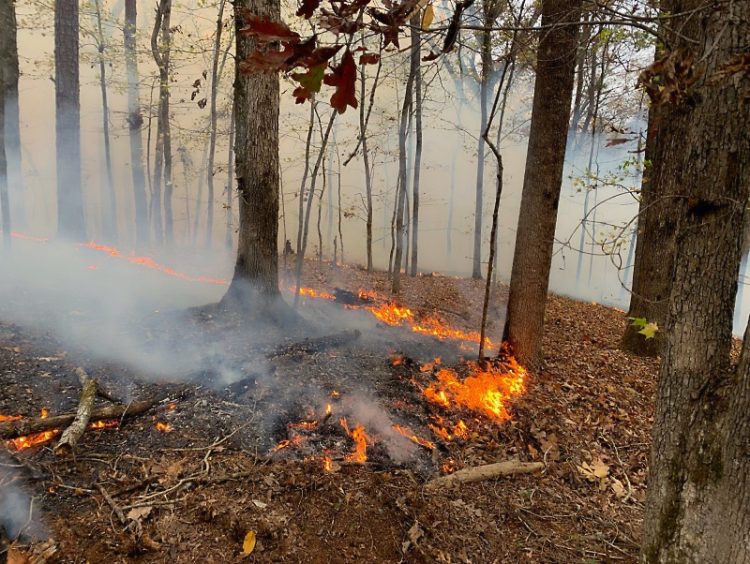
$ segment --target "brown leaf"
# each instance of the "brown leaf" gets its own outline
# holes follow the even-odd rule
[[[351,52],[349,50],[343,55],[340,65],[333,69],[333,73],[325,76],[324,81],[327,85],[337,87],[330,100],[331,106],[340,113],[344,113],[348,105],[357,109],[356,88],[356,65]]]

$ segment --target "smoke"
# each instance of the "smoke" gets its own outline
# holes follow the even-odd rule
[[[22,535],[29,538],[40,538],[47,535],[44,528],[36,517],[33,499],[21,486],[20,465],[0,452],[0,530],[4,530],[5,534],[11,541]]]

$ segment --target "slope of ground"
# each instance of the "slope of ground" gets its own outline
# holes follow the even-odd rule
[[[33,517],[24,521],[24,536],[12,548],[13,556],[58,562],[214,562],[237,561],[280,562],[634,562],[637,557],[657,362],[630,357],[617,349],[625,317],[620,311],[550,295],[547,310],[544,369],[529,376],[527,392],[510,406],[512,419],[500,425],[477,417],[467,419],[469,438],[441,445],[433,454],[423,449],[407,464],[396,464],[375,453],[364,466],[338,460],[328,472],[317,455],[269,448],[280,438],[267,416],[269,408],[256,393],[233,393],[195,381],[149,383],[125,367],[88,360],[85,351],[68,350],[52,337],[9,325],[0,326],[0,414],[36,415],[42,406],[58,414],[75,408],[79,391],[73,368],[84,365],[102,381],[116,373],[112,386],[131,381],[126,390],[135,396],[158,394],[164,400],[146,415],[126,420],[120,428],[87,432],[76,458],[56,458],[48,445],[3,455],[0,478],[0,506],[7,507],[11,485],[34,496]],[[428,434],[419,411],[422,400],[394,370],[386,350],[357,342],[330,350],[289,354],[281,365],[293,394],[304,396],[302,383],[312,379],[320,390],[365,386],[392,412],[411,402],[414,427]],[[436,312],[454,327],[477,329],[483,289],[482,282],[438,276],[405,278],[402,302],[415,311]],[[435,492],[426,491],[423,483],[443,465],[454,469],[509,459],[544,462],[543,473],[488,481]],[[387,290],[385,274],[311,264],[305,284],[320,289]],[[490,337],[498,339],[503,289],[495,299]],[[345,450],[351,446],[345,434],[329,433],[327,446]],[[251,530],[257,541],[251,556],[242,556],[243,541]],[[173,431],[165,434],[154,428],[155,421],[169,423]],[[406,339],[394,333],[393,350],[400,350]]]

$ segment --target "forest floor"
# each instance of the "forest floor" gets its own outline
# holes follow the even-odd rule
[[[449,343],[382,324],[353,324],[363,335],[347,342],[311,340],[309,326],[282,335],[257,331],[251,344],[244,333],[232,340],[234,323],[197,309],[177,330],[152,319],[141,332],[189,350],[193,339],[222,344],[221,359],[198,365],[193,373],[155,379],[123,362],[107,361],[48,332],[0,322],[0,415],[36,416],[43,407],[52,414],[75,412],[80,387],[74,369],[82,366],[104,387],[128,401],[156,396],[160,401],[145,414],[122,420],[117,428],[87,431],[74,458],[57,457],[52,451],[53,441],[19,451],[0,445],[0,509],[21,522],[4,524],[24,531],[10,552],[12,562],[356,562],[636,562],[643,508],[657,363],[623,354],[617,346],[625,321],[622,311],[550,295],[547,307],[544,368],[528,375],[524,393],[508,404],[510,419],[500,422],[463,410],[444,415],[452,421],[464,416],[469,430],[465,439],[442,440],[432,434],[427,423],[443,408],[429,403],[422,393],[433,356],[443,356],[443,363],[458,367],[461,351]],[[483,282],[435,275],[404,278],[401,303],[419,314],[437,314],[454,329],[476,330],[481,312]],[[543,471],[431,491],[423,484],[441,472],[509,459],[544,462]],[[304,285],[319,289],[373,290],[387,293],[386,275],[310,263]],[[437,444],[433,450],[414,445],[399,457],[378,434],[383,419],[406,423],[416,434]],[[337,410],[353,419],[358,413],[370,437],[367,462],[359,465],[344,460],[353,442],[339,426]],[[327,321],[321,335],[329,335],[357,314],[340,306],[303,302],[305,319]],[[506,291],[501,288],[494,301],[489,336],[497,341],[501,327],[497,318]],[[243,543],[253,531],[256,543],[250,556],[243,555]],[[327,399],[333,404],[334,417],[324,419],[321,410]],[[300,421],[309,422],[314,431],[291,432]],[[20,491],[33,496],[33,511],[21,501]],[[285,448],[273,446],[286,439],[295,444]],[[324,469],[324,456],[332,457],[331,470]],[[156,423],[168,424],[167,433],[156,428]],[[226,377],[228,367],[236,367],[237,374]]]

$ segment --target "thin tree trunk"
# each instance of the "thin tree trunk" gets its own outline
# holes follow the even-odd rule
[[[412,188],[412,211],[411,244],[411,276],[416,276],[418,268],[418,246],[420,178],[423,143],[422,110],[422,78],[420,66],[420,16],[416,14],[412,20],[411,36],[412,46],[411,56],[416,57],[415,92],[415,130],[416,144],[414,154],[414,162]]]
[[[106,185],[103,191],[102,222],[103,232],[105,240],[112,242],[118,242],[116,193],[114,184],[109,125],[109,115],[108,92],[106,81],[105,40],[102,25],[101,0],[95,0],[95,7],[97,30],[97,44],[100,79],[100,87],[102,102],[102,120],[106,173]]]
[[[11,219],[8,185],[7,166],[5,142],[5,135],[0,135],[0,222],[2,229],[3,246],[6,250],[11,248]],[[4,131],[5,123],[5,97],[6,89],[3,87],[5,79],[5,65],[0,65],[0,131]]]
[[[687,83],[671,100],[659,107],[658,144],[649,182],[661,194],[675,194],[671,204],[676,210],[674,257],[665,342],[659,375],[645,517],[642,532],[642,561],[652,563],[712,563],[747,564],[750,558],[750,331],[746,331],[738,366],[731,366],[732,319],[750,186],[750,104],[750,77],[743,71],[716,73],[747,50],[750,33],[750,4],[742,2],[713,6],[696,17],[694,12],[704,7],[700,0],[681,2],[666,0],[660,8],[671,14],[684,13],[669,20],[669,29],[663,29],[676,65],[694,71],[696,80]],[[669,77],[660,76],[657,84],[670,86]]]
[[[0,27],[3,31],[0,35],[0,65],[4,70],[4,81],[0,81],[0,86],[4,91],[4,105],[5,123],[4,127],[6,160],[7,165],[6,175],[9,193],[9,198],[13,209],[10,213],[14,223],[22,226],[26,223],[23,188],[21,144],[20,130],[19,87],[19,66],[17,42],[17,26],[15,13],[14,2],[9,1],[0,3]]]
[[[143,165],[143,156],[141,130],[143,126],[143,119],[141,111],[139,96],[139,78],[136,48],[136,0],[125,0],[125,12],[124,41],[127,82],[128,115],[127,119],[129,132],[130,154],[130,165],[132,173],[132,180],[135,214],[136,238],[136,249],[149,243],[148,206],[145,187],[146,183]]]
[[[59,237],[81,241],[85,240],[86,232],[84,218],[81,173],[80,119],[79,64],[79,9],[78,0],[55,0],[55,71],[56,127],[58,230]]]
[[[168,113],[169,63],[168,57],[169,45],[169,25],[171,13],[171,0],[159,0],[151,40],[151,50],[159,71],[159,101],[157,113],[157,133],[151,202],[151,217],[153,225],[154,239],[157,244],[162,244],[164,240],[165,222],[163,224],[162,203],[162,182],[164,178],[164,197],[166,202],[166,151],[167,129],[169,117]]]
[[[372,272],[373,268],[372,247],[373,210],[372,183],[367,139],[364,101],[366,92],[366,65],[360,65],[360,100],[361,100],[359,116],[360,136],[362,147],[363,162],[365,174],[366,200],[366,249],[367,271]]]
[[[197,248],[201,217],[203,216],[203,196],[204,184],[206,180],[206,176],[204,172],[206,170],[208,158],[208,149],[209,145],[207,142],[204,147],[200,170],[201,174],[198,175],[198,189],[196,193],[196,208],[194,217],[193,236],[191,244],[193,248]]]
[[[230,121],[230,125],[228,149],[228,175],[226,195],[226,221],[225,246],[227,250],[231,250],[233,246],[233,230],[232,219],[233,221],[232,209],[234,189],[234,145],[235,123],[235,112],[233,103]]]
[[[541,35],[537,58],[537,68],[527,157],[510,288],[508,314],[504,335],[519,361],[531,366],[538,366],[542,357],[541,344],[548,285],[570,114],[578,36],[577,23],[580,17],[581,0],[565,0],[558,2],[542,0],[542,22],[552,27]]]
[[[207,214],[206,243],[206,247],[210,248],[212,244],[214,201],[214,171],[217,128],[217,106],[219,71],[219,61],[221,49],[221,40],[223,25],[223,15],[226,3],[226,0],[220,0],[219,8],[217,16],[211,77],[210,106],[210,133],[207,178],[208,195]]]
[[[304,205],[306,188],[309,171],[311,145],[315,119],[315,101],[310,101],[310,109],[308,130],[306,139],[305,150],[305,156],[303,173],[298,196],[298,210],[297,243],[296,248],[298,253],[302,245],[304,221]]]

